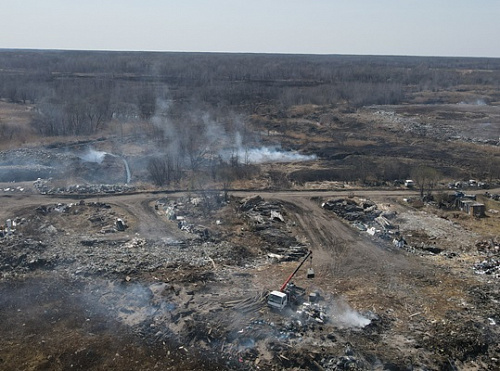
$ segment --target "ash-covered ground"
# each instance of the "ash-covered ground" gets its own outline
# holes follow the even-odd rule
[[[376,202],[354,197],[348,202],[369,207],[364,216],[390,216],[408,242],[402,249],[383,234],[371,235],[321,205],[340,197],[321,193],[243,195],[207,192],[198,194],[126,194],[79,199],[59,198],[55,195],[3,195],[10,207],[2,212],[2,218],[11,220],[0,241],[1,311],[0,367],[4,369],[97,369],[277,369],[491,369],[499,366],[498,270],[482,275],[476,263],[498,257],[498,245],[491,239],[487,246],[463,239],[459,249],[446,242],[446,236],[456,225],[438,225],[443,234],[432,234],[424,211],[418,211],[374,192]],[[293,282],[322,297],[316,304],[293,307],[281,313],[271,311],[266,305],[267,292],[278,289],[309,249],[314,259],[298,272]],[[427,244],[441,246],[440,252],[422,248]],[[307,280],[306,269],[314,268],[316,277]]]
[[[226,143],[219,143],[207,153],[199,154],[204,167],[196,169],[197,161],[183,163],[182,180],[172,180],[166,189],[185,189],[181,192],[151,190],[148,166],[153,158],[168,159],[181,148],[162,148],[163,139],[112,138],[64,143],[2,151],[0,159],[0,197],[2,201],[0,243],[0,369],[16,370],[84,370],[225,369],[261,370],[301,369],[324,370],[365,369],[411,370],[497,369],[500,365],[499,333],[500,209],[496,190],[469,189],[485,204],[486,216],[477,219],[456,209],[439,208],[438,202],[421,202],[417,191],[386,182],[371,189],[368,175],[362,188],[350,179],[369,169],[365,162],[377,156],[390,159],[384,168],[389,171],[394,160],[394,172],[408,175],[409,158],[438,158],[443,169],[451,172],[458,163],[467,170],[489,151],[493,157],[498,144],[487,139],[497,128],[496,106],[487,117],[477,107],[472,126],[453,124],[454,119],[467,120],[467,109],[445,106],[423,119],[417,105],[406,114],[390,107],[373,107],[326,121],[313,112],[287,119],[287,135],[262,124],[267,133],[249,147],[225,135]],[[273,313],[265,303],[269,291],[279,289],[310,249],[313,256],[292,280],[306,291],[304,303]],[[339,129],[349,130],[349,135],[335,137]],[[450,152],[444,147],[467,141]],[[288,150],[276,149],[276,137]],[[307,280],[306,273],[312,267],[315,277]],[[439,139],[440,146],[428,143],[430,138]],[[484,137],[475,135],[487,125]],[[398,136],[391,145],[385,141]],[[308,300],[319,296],[317,304]]]
[[[81,146],[71,146],[67,148],[26,148],[4,151],[0,152],[0,182],[15,182],[34,181],[38,179],[49,179],[89,183],[101,183],[110,184],[130,182],[130,177],[127,173],[128,163],[124,158],[104,151],[98,151],[87,145]]]

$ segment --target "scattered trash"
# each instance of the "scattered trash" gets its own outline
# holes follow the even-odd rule
[[[473,268],[476,274],[484,275],[492,275],[496,277],[500,277],[500,258],[491,258],[484,260],[481,262],[474,265]]]

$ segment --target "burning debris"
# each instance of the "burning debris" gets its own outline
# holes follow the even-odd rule
[[[113,168],[118,167],[117,173],[120,174],[121,170],[117,164],[115,163],[116,159],[121,159],[125,170],[125,177],[123,182],[127,184],[131,182],[131,172],[129,164],[126,158],[122,157],[118,155],[103,151],[98,151],[90,147],[86,151],[78,156],[83,162],[93,163],[104,166],[106,172],[110,172]],[[101,174],[101,179],[108,179],[105,174]]]
[[[89,182],[100,183],[110,183],[117,179],[123,179],[124,183],[130,183],[130,170],[127,160],[118,156],[105,152],[97,151],[90,148],[85,153],[79,153],[75,150],[56,148],[36,149],[23,148],[14,150],[0,152],[0,182],[27,181],[34,181],[38,179],[46,179],[50,178],[62,180],[66,180],[68,175],[83,179]]]
[[[213,357],[230,369],[334,369],[355,368],[359,369],[405,367],[400,349],[380,350],[380,341],[394,336],[409,337],[413,335],[397,333],[390,321],[403,321],[398,306],[387,308],[390,294],[381,287],[376,291],[365,291],[370,302],[375,295],[383,298],[372,306],[378,314],[353,309],[337,296],[309,295],[308,301],[278,312],[268,311],[262,289],[270,280],[258,272],[265,266],[266,272],[278,272],[281,267],[270,262],[299,258],[302,248],[296,241],[279,237],[299,235],[294,224],[297,217],[286,202],[270,201],[258,196],[236,202],[232,199],[216,204],[216,195],[210,195],[209,203],[218,207],[202,212],[207,202],[202,195],[195,197],[166,198],[144,202],[143,195],[131,196],[127,201],[137,217],[124,212],[120,204],[84,202],[43,204],[37,209],[33,208],[23,223],[17,224],[14,238],[0,240],[0,277],[4,279],[29,274],[63,275],[85,287],[85,326],[93,328],[97,310],[106,313],[112,323],[124,326],[146,343],[155,346],[172,343],[183,357],[195,357],[198,350],[205,358]],[[423,337],[435,336],[432,325],[425,327],[415,316],[409,321]],[[245,243],[230,236],[240,235],[259,246],[246,256]],[[392,223],[396,216],[382,212],[371,221],[381,230],[382,226],[375,218],[380,217]],[[326,265],[316,270],[316,277],[328,282],[332,276],[322,278]],[[151,226],[145,234],[137,225],[139,219]],[[435,366],[436,362],[427,364],[423,358],[415,361],[421,368]],[[184,221],[189,234],[177,228],[179,221]],[[417,354],[421,351],[420,342],[410,349]],[[197,234],[205,235],[203,224],[208,226],[209,234],[203,238]],[[373,204],[359,208],[377,210]],[[492,313],[487,317],[499,322]],[[486,245],[480,249],[495,251]],[[163,231],[155,236],[154,229]],[[101,233],[113,229],[115,233]]]
[[[51,177],[59,177],[65,172],[71,161],[71,156],[62,153],[58,153],[48,150],[24,148],[0,152],[0,182],[9,182],[32,181],[40,177],[44,178]]]
[[[298,324],[302,325],[302,322],[308,323],[312,321],[322,324],[328,321],[328,317],[324,310],[324,308],[317,303],[304,302],[301,307],[296,313],[299,317]]]
[[[341,298],[336,298],[327,300],[330,304],[324,306],[326,314],[334,326],[338,328],[356,328],[360,329],[369,325],[374,320],[378,318],[373,312],[362,314],[351,308],[347,302]]]

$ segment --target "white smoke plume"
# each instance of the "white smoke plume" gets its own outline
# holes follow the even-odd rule
[[[79,156],[83,161],[90,162],[99,163],[100,165],[104,159],[104,158],[108,153],[106,152],[94,150],[93,148],[89,148],[85,153]]]
[[[125,184],[130,184],[132,175],[131,172],[130,167],[127,160],[123,157],[108,152],[102,151],[98,151],[90,147],[89,147],[85,153],[78,156],[82,161],[100,164],[102,163],[106,155],[108,155],[116,158],[120,157],[123,162],[125,170]]]
[[[483,99],[479,99],[481,98],[475,100],[469,101],[462,101],[458,104],[461,105],[470,105],[481,106],[485,106],[489,104]]]
[[[247,163],[256,164],[276,162],[288,162],[311,161],[316,159],[316,155],[303,155],[295,151],[285,151],[277,146],[273,147],[267,146],[255,147],[257,146],[247,147],[243,144],[243,142],[241,134],[237,132],[234,139],[235,145],[233,149],[223,149],[220,153],[221,157],[226,161],[235,156],[239,158],[240,162]]]
[[[235,155],[249,163],[256,164],[275,162],[288,162],[309,161],[317,159],[315,155],[303,155],[297,152],[293,151],[283,151],[277,147],[261,147],[259,148],[239,149],[232,155]]]
[[[345,328],[362,328],[370,324],[371,320],[353,309],[344,300],[340,298],[336,298],[328,307],[327,313],[331,321],[335,326]]]
[[[294,151],[284,151],[278,146],[260,146],[258,137],[246,128],[244,121],[239,115],[229,115],[223,122],[205,112],[194,110],[188,113],[180,120],[171,117],[172,102],[165,99],[157,99],[155,116],[151,118],[151,123],[162,132],[165,140],[159,150],[163,153],[175,156],[179,154],[181,147],[193,149],[193,144],[198,147],[194,152],[204,154],[219,155],[223,161],[228,162],[233,158],[237,157],[240,163],[253,164],[276,162],[291,162],[316,160],[316,155],[303,155]],[[188,160],[184,158],[186,164]]]

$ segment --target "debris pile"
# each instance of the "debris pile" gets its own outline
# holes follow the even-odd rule
[[[500,252],[500,242],[495,240],[483,240],[476,242],[475,246],[478,252],[485,253],[489,255],[493,255],[491,254],[498,255]]]
[[[489,192],[485,192],[485,196],[492,199],[496,201],[500,201],[500,194],[492,194]]]
[[[27,189],[23,187],[19,186],[14,187],[13,185],[12,187],[10,187],[0,188],[0,191],[2,191],[6,193],[22,193],[27,192]]]
[[[188,233],[195,235],[202,240],[206,241],[210,239],[211,233],[209,229],[207,227],[200,225],[189,224],[183,217],[182,219],[178,219],[178,228]]]
[[[485,275],[490,275],[496,277],[500,277],[500,242],[495,239],[485,240],[477,241],[475,245],[476,248],[479,253],[486,255],[486,259],[474,264],[473,269],[476,274]]]
[[[261,225],[265,225],[275,221],[284,222],[283,211],[282,212],[283,206],[280,202],[264,201],[259,195],[243,199],[240,203],[240,210],[246,213],[247,216],[255,222],[255,224]]]
[[[191,198],[187,203],[182,200],[163,198],[155,202],[154,207],[155,211],[160,215],[164,215],[168,220],[176,222],[179,229],[190,234],[192,234],[202,241],[206,241],[213,240],[214,232],[207,227],[203,225],[191,223],[188,220],[190,213],[190,206],[194,206],[194,208],[203,208],[212,203],[209,199],[203,201],[199,198]],[[209,212],[205,210],[201,212],[208,214]],[[196,218],[192,215],[194,220]]]
[[[259,195],[241,199],[239,210],[247,221],[249,228],[263,239],[267,243],[269,252],[280,260],[296,260],[303,256],[307,253],[308,248],[299,243],[293,234],[289,233],[290,229],[294,223],[286,219],[287,215],[284,207],[282,203],[277,201],[265,201]]]
[[[135,237],[129,241],[128,241],[122,246],[126,249],[138,248],[142,248],[146,246],[146,241],[143,239],[137,238]]]
[[[389,238],[389,235],[399,234],[399,230],[398,226],[394,225],[390,220],[396,217],[396,213],[394,212],[383,213],[372,200],[360,199],[358,202],[353,199],[347,199],[341,198],[326,201],[321,205],[324,209],[332,211],[338,216],[343,219],[352,222],[353,226],[361,231],[365,231],[372,236],[376,235],[383,238]]]
[[[474,265],[473,268],[476,274],[487,275],[491,275],[497,278],[500,277],[500,258],[493,258],[493,257],[482,261]]]
[[[17,226],[19,226],[25,223],[26,223],[26,219],[24,218],[17,217],[13,219],[7,219],[4,224],[0,224],[0,238],[8,237],[13,235],[16,231]]]
[[[130,193],[136,191],[136,187],[125,184],[80,184],[63,187],[53,187],[50,185],[52,179],[43,179],[39,178],[33,183],[35,188],[40,194],[47,195],[83,194],[105,194],[126,193]]]
[[[11,272],[15,271],[17,273],[26,272],[39,269],[51,269],[55,263],[56,257],[45,254],[48,246],[42,242],[29,238],[16,241],[12,245],[4,243],[8,241],[2,241],[2,254],[0,254],[0,276],[7,272]]]
[[[500,143],[498,139],[485,137],[475,137],[470,134],[461,131],[454,125],[437,125],[428,122],[424,122],[421,116],[410,116],[404,115],[398,112],[382,110],[377,110],[373,114],[382,118],[383,118],[383,124],[391,128],[398,127],[398,132],[401,130],[409,134],[424,137],[429,137],[438,138],[445,141],[455,141],[476,143],[485,144],[496,146]],[[438,120],[442,120],[444,118],[437,116]],[[452,114],[451,110],[448,114]]]
[[[328,321],[326,311],[325,313],[324,308],[317,303],[304,302],[301,307],[297,312],[302,321],[298,321],[301,325],[303,320],[305,323],[316,322],[322,324]]]
[[[349,199],[340,198],[338,199],[328,200],[322,204],[322,208],[332,211],[340,217],[348,221],[357,221],[366,222],[375,219],[381,212],[376,209],[376,205],[370,202],[367,202],[360,205],[355,200]]]

